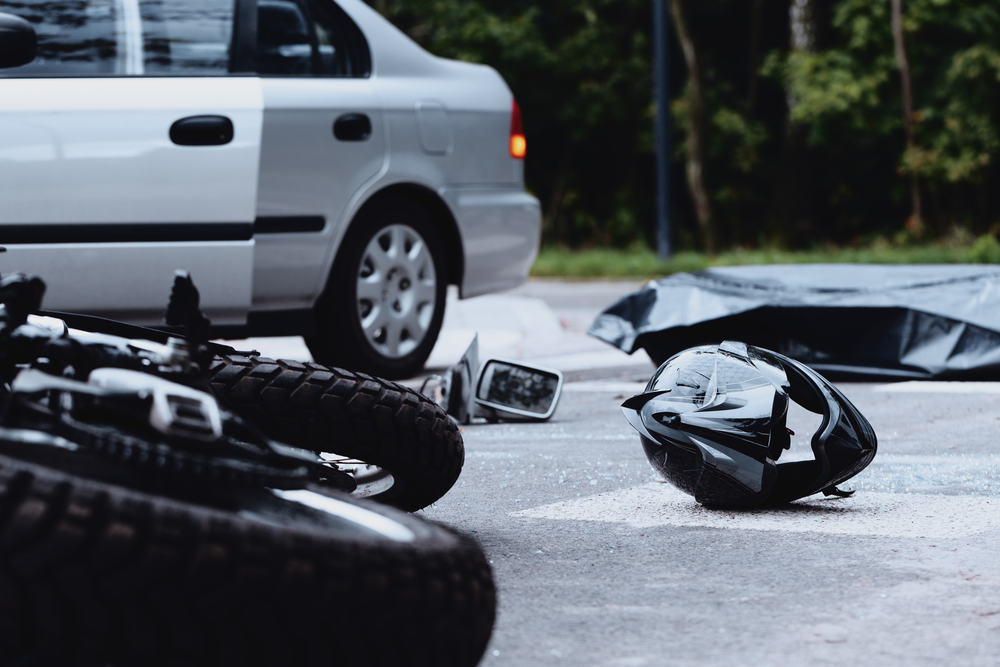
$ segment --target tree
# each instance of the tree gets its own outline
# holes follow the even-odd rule
[[[674,39],[670,56],[676,163],[697,168],[670,170],[674,192],[690,191],[692,196],[672,198],[678,248],[760,244],[859,243],[880,235],[906,241],[902,222],[917,213],[938,234],[956,226],[982,233],[1000,221],[1000,154],[1000,4],[994,0],[907,0],[894,32],[892,0],[719,0],[679,3],[687,38]],[[574,246],[601,245],[625,246],[653,240],[655,214],[651,15],[649,0],[368,0],[409,35],[436,55],[489,64],[503,75],[523,108],[529,145],[525,180],[544,207],[543,242]],[[902,68],[895,44],[901,34],[906,65]],[[693,69],[682,42],[695,46]],[[900,93],[905,78],[911,92]]]
[[[814,240],[817,225],[816,202],[818,197],[815,158],[808,144],[808,128],[796,117],[796,108],[800,102],[797,92],[793,86],[786,91],[787,115],[773,206],[770,217],[772,235],[787,243],[803,245]],[[817,45],[816,0],[790,0],[788,13],[790,49],[789,58],[790,63],[805,60],[815,53]]]
[[[914,114],[910,70],[906,52],[903,31],[902,8],[902,0],[892,0],[892,28],[896,60],[900,71],[904,126],[906,133],[907,150],[911,152],[915,149]],[[911,227],[918,230],[922,225],[922,207],[918,179],[916,171],[911,171],[911,196],[912,204]]]
[[[688,119],[685,145],[687,157],[686,166],[686,175],[705,249],[711,254],[715,254],[716,242],[711,205],[706,191],[703,174],[704,168],[704,151],[707,123],[706,118],[707,112],[698,55],[687,24],[682,0],[671,0],[670,5],[674,28],[683,52],[688,71],[686,95]]]
[[[833,5],[829,23],[833,34],[830,46],[800,57],[773,55],[769,58],[770,74],[779,76],[798,99],[791,116],[808,130],[808,141],[825,162],[825,181],[820,197],[834,218],[825,226],[844,236],[899,231],[899,222],[913,213],[913,177],[920,178],[929,196],[929,206],[921,206],[920,216],[932,218],[939,233],[956,226],[984,232],[1000,216],[1000,199],[988,184],[999,177],[997,160],[1000,156],[1000,54],[1000,5],[990,0],[909,0],[900,26],[907,37],[905,53],[912,89],[921,91],[921,101],[907,114],[896,78],[901,72],[894,39],[891,0],[840,0]],[[913,143],[903,142],[906,118],[912,119]]]

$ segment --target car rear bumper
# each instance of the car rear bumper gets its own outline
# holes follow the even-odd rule
[[[439,192],[454,213],[462,238],[465,271],[460,287],[462,299],[517,286],[525,281],[538,252],[541,228],[541,211],[539,201],[519,187],[487,187],[466,186],[442,188]]]

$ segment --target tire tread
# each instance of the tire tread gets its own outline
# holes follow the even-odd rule
[[[235,514],[147,494],[0,456],[0,664],[49,665],[247,665],[379,665],[474,666],[489,640],[495,611],[495,590],[486,558],[470,538],[428,523],[422,539],[411,545],[345,539],[341,536],[255,522]]]
[[[438,500],[454,485],[464,464],[464,444],[457,424],[433,401],[404,385],[364,374],[319,364],[232,355],[217,357],[208,374],[213,393],[229,408],[276,440],[320,452],[334,452],[381,466],[404,478],[404,491],[388,502],[407,511],[418,510]]]

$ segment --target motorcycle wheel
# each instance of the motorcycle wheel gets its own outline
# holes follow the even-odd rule
[[[407,511],[417,511],[442,498],[457,480],[464,464],[464,445],[457,425],[434,401],[398,383],[326,365],[256,357],[220,356],[215,358],[208,375],[212,390],[221,403],[277,441],[327,454],[343,468],[353,467],[358,473],[359,487],[372,498]],[[372,484],[365,485],[366,475]]]
[[[281,665],[476,665],[488,642],[495,615],[495,590],[490,569],[481,550],[471,539],[399,511],[320,489],[281,492],[259,489],[224,494],[231,506],[151,493],[143,488],[85,478],[67,471],[3,455],[5,441],[31,438],[6,428],[0,439],[0,665],[166,666],[172,665],[266,667]]]

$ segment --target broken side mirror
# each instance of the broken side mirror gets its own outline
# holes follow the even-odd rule
[[[0,13],[0,68],[8,68],[19,67],[30,63],[35,59],[37,52],[37,37],[34,27],[27,21],[15,15]]]
[[[447,369],[443,375],[432,375],[426,378],[419,391],[430,397],[460,424],[469,424],[474,415],[473,388],[478,372],[478,333],[457,364]],[[430,383],[436,383],[432,392],[427,394]]]
[[[478,378],[474,399],[477,414],[485,415],[489,421],[491,417],[523,419],[543,421],[549,419],[554,413],[560,397],[563,383],[563,376],[559,371],[501,359],[488,359],[483,365]]]
[[[476,380],[478,371],[478,335],[476,335],[468,348],[458,363],[449,368],[442,384],[442,403],[447,413],[452,416],[461,424],[468,424],[475,415],[473,399],[474,384]]]
[[[554,414],[562,390],[563,378],[559,371],[531,365],[516,361],[490,358],[478,364],[478,336],[476,336],[458,363],[448,369],[443,376],[430,376],[420,389],[424,393],[431,381],[437,381],[438,385],[433,393],[434,399],[450,415],[461,424],[469,424],[473,417],[484,417],[491,422],[506,419],[542,421],[549,419]]]

